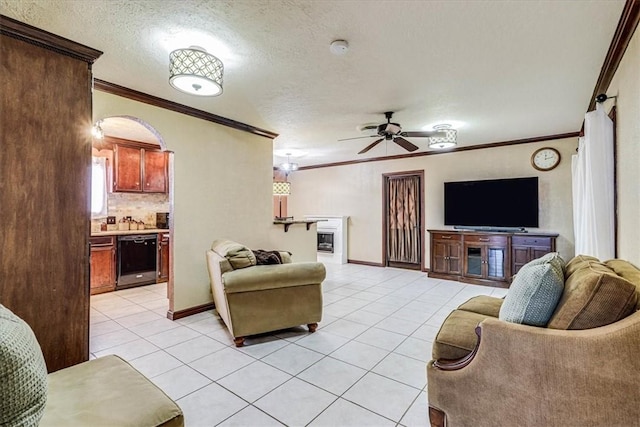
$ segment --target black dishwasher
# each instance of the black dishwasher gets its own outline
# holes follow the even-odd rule
[[[117,264],[118,268],[118,276],[116,289],[122,289],[147,284],[156,283],[157,275],[157,234],[147,234],[145,235],[127,235],[118,237],[118,260]]]

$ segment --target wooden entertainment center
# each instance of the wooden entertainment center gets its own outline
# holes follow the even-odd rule
[[[454,280],[467,283],[504,287],[509,287],[512,278],[524,264],[545,254],[556,250],[556,239],[559,234],[549,233],[502,232],[438,230],[428,230],[430,234],[430,247],[431,261],[428,276],[430,277]]]

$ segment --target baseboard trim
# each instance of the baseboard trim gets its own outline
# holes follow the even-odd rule
[[[167,313],[167,318],[171,320],[176,320],[196,314],[211,310],[215,308],[214,302],[204,304],[188,308],[182,310],[174,311],[169,310]]]
[[[347,262],[351,264],[363,265],[379,267],[383,267],[386,266],[382,263],[378,263],[366,261],[362,261],[358,260],[348,259]]]

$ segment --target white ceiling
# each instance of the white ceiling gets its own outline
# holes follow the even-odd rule
[[[0,13],[105,52],[94,65],[94,77],[281,134],[274,142],[275,153],[293,152],[292,161],[307,165],[406,153],[392,143],[382,143],[364,155],[355,154],[372,141],[365,139],[337,142],[341,138],[363,136],[356,128],[364,123],[384,123],[383,111],[396,111],[394,118],[406,130],[418,130],[437,123],[452,123],[459,129],[458,140],[460,146],[504,141],[579,131],[625,0],[486,1],[262,0],[187,1],[137,0],[69,0],[48,1],[0,0]],[[180,93],[168,85],[168,52],[193,45],[202,46],[225,63],[224,92],[220,97],[200,98]],[[334,56],[328,49],[334,39],[346,39],[351,47],[344,56]],[[413,142],[426,151],[426,139],[413,138]],[[274,156],[274,163],[280,163],[284,157]]]

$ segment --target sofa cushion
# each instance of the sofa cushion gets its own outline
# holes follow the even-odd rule
[[[129,426],[153,426],[176,427],[185,425],[181,409],[157,386],[120,357],[113,355],[109,355],[54,372],[49,377],[49,397],[40,427]]]
[[[211,249],[221,256],[226,258],[234,269],[240,269],[256,265],[256,258],[252,250],[241,244],[227,239],[217,239],[212,244]]]
[[[302,262],[296,263],[270,265],[261,265],[246,269],[242,269],[224,273],[222,279],[226,293],[248,292],[296,286],[302,286],[322,283],[326,275],[326,271],[323,263],[313,262]]]
[[[499,312],[499,318],[504,321],[535,326],[545,326],[551,317],[562,294],[564,286],[563,261],[559,256],[546,257],[546,262],[538,260],[525,264],[516,275],[511,285]]]
[[[588,329],[606,325],[618,321],[635,311],[638,297],[635,285],[617,274],[605,264],[594,261],[588,261],[570,275],[567,279],[562,297],[548,325],[549,328],[558,329]]]
[[[615,259],[604,262],[605,264],[615,272],[615,273],[634,284],[636,287],[636,292],[638,295],[638,300],[636,306],[636,310],[640,310],[640,269],[639,269],[629,262],[623,260]]]
[[[0,304],[0,426],[37,426],[43,414],[47,397],[47,370],[41,349],[31,328],[22,319]]]
[[[529,266],[540,265],[549,263],[561,273],[564,278],[566,266],[565,262],[558,252],[550,252],[537,259],[534,259],[527,263]]]
[[[466,356],[475,348],[478,338],[475,332],[475,327],[489,316],[462,310],[453,310],[443,323],[435,339],[432,349],[432,358],[438,360],[452,360],[459,359]]]
[[[497,318],[501,307],[504,301],[503,299],[484,295],[473,297],[458,307],[459,310],[462,310],[480,314]]]
[[[599,262],[599,259],[592,256],[584,255],[577,255],[567,263],[565,267],[565,279],[567,278],[576,271],[581,268],[587,266],[589,262]]]

